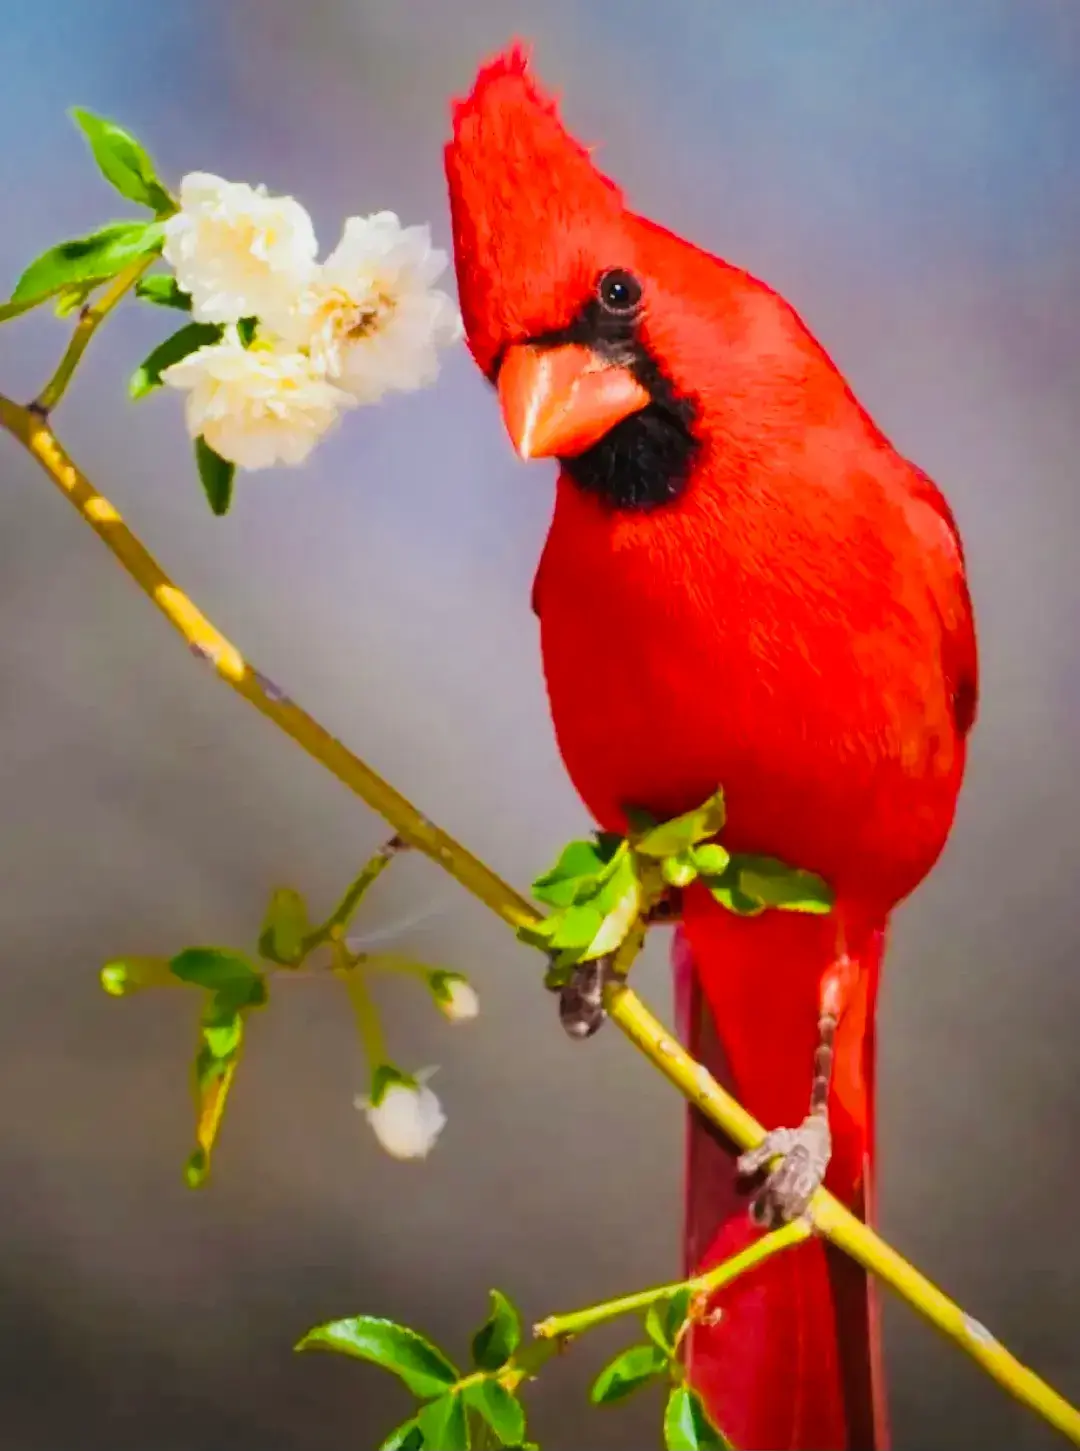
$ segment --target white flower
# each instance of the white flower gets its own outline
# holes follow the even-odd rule
[[[245,348],[234,326],[226,329],[221,341],[199,349],[162,371],[163,382],[187,391],[186,422],[191,437],[201,436],[220,456],[250,471],[282,463],[295,465],[304,461],[317,441],[335,423],[340,409],[351,405],[351,398],[326,380],[308,356],[278,343],[257,339],[250,348]]]
[[[476,991],[464,976],[455,973],[440,972],[432,974],[429,984],[438,1008],[451,1023],[465,1022],[477,1018],[479,1011],[479,1000]]]
[[[274,319],[274,325],[297,346],[308,348],[313,359],[360,403],[374,403],[390,390],[411,391],[431,384],[439,373],[438,349],[454,342],[463,334],[460,316],[452,298],[431,286],[447,266],[447,254],[431,246],[428,226],[402,227],[394,212],[381,212],[366,218],[354,217],[346,221],[341,241],[316,274],[293,314]]]
[[[438,1098],[425,1082],[436,1070],[429,1067],[412,1076],[395,1071],[393,1079],[383,1087],[376,1104],[370,1099],[358,1095],[354,1105],[363,1112],[384,1150],[393,1157],[401,1160],[425,1158],[447,1122]]]
[[[179,211],[166,222],[163,257],[174,268],[179,286],[192,297],[192,314],[198,321],[232,323],[244,317],[273,318],[289,313],[314,272],[317,244],[309,213],[292,197],[268,197],[265,188],[230,182],[209,173],[193,172],[182,178]]]

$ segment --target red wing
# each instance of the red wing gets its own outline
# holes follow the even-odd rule
[[[943,628],[943,666],[952,695],[956,725],[961,736],[966,736],[975,721],[978,697],[978,662],[973,610],[967,582],[963,544],[951,509],[938,488],[926,474],[912,465],[909,489],[915,499],[926,507],[916,517],[915,528],[927,550],[931,591]]]

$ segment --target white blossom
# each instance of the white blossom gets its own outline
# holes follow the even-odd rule
[[[329,382],[308,356],[275,340],[257,339],[246,349],[235,327],[229,327],[219,342],[200,348],[161,372],[163,382],[187,392],[186,423],[192,438],[200,436],[221,456],[250,471],[281,463],[295,465],[303,462],[322,435],[334,424],[342,407],[351,406],[352,398]]]
[[[425,1158],[433,1147],[447,1120],[437,1097],[425,1082],[435,1070],[431,1068],[420,1071],[414,1076],[400,1074],[383,1089],[376,1104],[369,1098],[357,1096],[355,1106],[362,1111],[384,1150],[393,1157],[402,1160]]]
[[[305,208],[293,198],[268,196],[265,188],[229,181],[208,173],[196,172],[184,176],[180,189],[180,210],[166,222],[163,257],[174,268],[179,286],[192,297],[192,314],[197,321],[231,323],[246,317],[275,319],[289,315],[314,272],[317,244],[312,222]]]
[[[464,976],[454,973],[438,973],[433,976],[431,985],[436,1004],[450,1023],[464,1022],[477,1018],[479,1011],[479,998],[475,990]]]
[[[273,320],[274,326],[298,346],[306,347],[317,364],[360,403],[374,403],[390,390],[411,391],[432,384],[439,371],[438,351],[462,336],[461,318],[451,297],[432,286],[448,264],[445,252],[432,248],[428,226],[402,227],[395,213],[380,212],[368,217],[348,218],[339,244],[316,272],[295,310]]]

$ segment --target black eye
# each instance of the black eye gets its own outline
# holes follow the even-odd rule
[[[625,270],[614,269],[602,274],[598,284],[598,296],[603,307],[610,312],[618,314],[630,314],[637,308],[641,300],[642,292],[641,285],[635,277]]]

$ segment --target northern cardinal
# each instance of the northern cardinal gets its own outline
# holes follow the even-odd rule
[[[665,820],[699,805],[722,784],[729,810],[723,844],[819,872],[836,893],[832,914],[733,916],[698,883],[685,891],[675,951],[677,994],[688,1044],[773,1134],[742,1172],[784,1156],[749,1210],[743,1176],[700,1118],[691,1113],[685,1243],[687,1274],[731,1256],[771,1223],[799,1214],[820,1181],[867,1219],[873,1203],[875,1001],[888,914],[932,869],[951,829],[977,697],[976,644],[961,543],[949,507],[931,480],[890,445],[792,308],[764,283],[633,212],[562,123],[516,44],[481,68],[470,95],[455,105],[446,159],[460,300],[471,354],[497,393],[511,442],[521,457],[559,460],[554,514],[532,591],[555,734],[571,779],[600,828],[623,833],[631,806]],[[699,1319],[689,1335],[688,1372],[712,1419],[742,1451],[829,1451],[887,1445],[876,1307],[865,1274],[815,1239],[768,1261],[717,1297],[721,1315]]]

